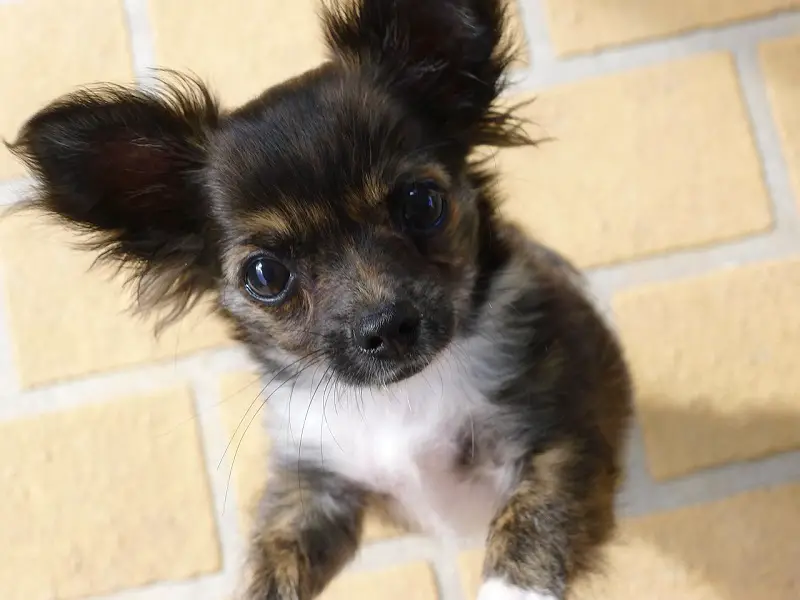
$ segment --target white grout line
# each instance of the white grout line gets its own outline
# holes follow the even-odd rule
[[[612,297],[615,293],[629,287],[674,280],[678,280],[710,273],[717,270],[751,263],[796,257],[800,257],[800,237],[784,230],[743,239],[694,249],[676,250],[668,254],[659,255],[637,261],[587,269],[587,276],[600,296]]]
[[[440,596],[442,600],[472,600],[467,598],[461,582],[461,576],[458,568],[457,555],[455,552],[449,552],[443,549],[439,556],[432,562],[435,571],[440,592]]]
[[[527,36],[529,62],[534,71],[547,65],[551,65],[556,61],[548,29],[542,0],[513,0],[519,4],[519,13],[522,26]]]
[[[10,205],[24,198],[25,194],[31,189],[32,180],[25,178],[21,178],[15,180],[7,181],[0,183],[0,207],[6,205]]]
[[[2,414],[3,406],[10,403],[19,386],[18,376],[15,366],[15,359],[12,338],[11,315],[8,305],[9,283],[5,275],[2,263],[0,263],[0,420],[2,420]]]
[[[128,31],[130,38],[131,52],[133,60],[134,71],[140,85],[146,86],[152,83],[151,68],[156,65],[154,41],[154,33],[150,25],[147,0],[124,0],[124,7],[128,23]]]
[[[617,500],[617,509],[622,515],[627,514],[642,503],[638,500],[643,497],[650,497],[653,492],[653,481],[647,467],[644,440],[637,416],[635,416],[629,436],[623,485]]]
[[[748,46],[736,52],[735,56],[743,95],[749,114],[756,144],[761,156],[764,178],[773,202],[773,211],[778,231],[786,234],[797,240],[800,247],[800,215],[788,171],[781,143],[761,68],[757,46]]]
[[[800,481],[800,451],[789,451],[757,460],[732,463],[695,472],[687,476],[664,482],[649,482],[643,485],[641,481],[635,481],[627,488],[621,500],[621,513],[626,516],[637,516],[662,511],[666,511],[715,501],[746,492]]]
[[[181,384],[188,384],[196,373],[219,377],[226,373],[242,370],[252,369],[252,364],[242,348],[210,350],[180,359],[131,366],[120,370],[87,375],[54,383],[50,385],[31,389],[20,389],[18,382],[10,379],[15,373],[6,360],[4,346],[0,344],[0,381],[4,387],[0,396],[0,420],[25,417],[72,408],[83,403],[147,393]],[[10,331],[4,339],[11,341]]]

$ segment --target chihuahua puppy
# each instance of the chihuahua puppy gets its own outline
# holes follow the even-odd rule
[[[630,409],[630,381],[619,344],[587,299],[580,279],[566,260],[532,241],[497,212],[498,199],[489,163],[477,159],[475,149],[533,144],[515,113],[498,102],[513,53],[506,34],[505,0],[344,0],[321,11],[331,58],[322,66],[272,88],[236,110],[222,110],[203,83],[174,74],[152,90],[104,86],[68,94],[37,113],[24,126],[12,150],[25,162],[39,185],[26,206],[52,213],[87,234],[90,246],[131,269],[143,308],[170,306],[174,318],[203,296],[213,296],[238,337],[276,386],[266,403],[274,450],[260,521],[251,538],[246,600],[312,600],[357,552],[366,510],[376,508],[399,524],[451,540],[480,534],[487,549],[480,600],[562,600],[578,577],[590,570],[614,526],[614,500]]]

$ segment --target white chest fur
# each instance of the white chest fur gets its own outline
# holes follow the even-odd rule
[[[406,518],[430,533],[446,537],[472,536],[483,532],[498,506],[499,500],[511,484],[511,467],[501,464],[465,469],[462,460],[466,444],[473,443],[475,427],[485,427],[496,410],[479,390],[469,368],[456,352],[445,353],[418,375],[384,389],[356,390],[326,383],[298,386],[292,391],[280,392],[270,399],[272,436],[277,450],[290,460],[301,458],[314,461],[376,492],[390,496]]]

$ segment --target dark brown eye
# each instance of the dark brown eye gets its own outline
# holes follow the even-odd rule
[[[444,195],[432,182],[416,182],[403,187],[400,193],[400,200],[402,207],[402,215],[405,226],[412,231],[421,232],[428,232],[436,229],[444,223],[446,203]]]
[[[276,304],[283,300],[291,279],[291,272],[284,264],[272,258],[265,256],[257,256],[250,259],[245,266],[244,273],[244,283],[247,290],[255,299],[268,304]]]

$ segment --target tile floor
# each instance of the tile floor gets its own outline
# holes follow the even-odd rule
[[[639,392],[628,482],[619,502],[624,519],[618,539],[608,550],[608,571],[577,589],[574,600],[797,600],[800,596],[800,173],[800,0],[509,0],[515,2],[515,33],[524,37],[526,56],[516,64],[512,97],[536,95],[530,115],[557,143],[500,155],[509,214],[587,269],[599,304],[619,328],[628,351]],[[0,221],[0,547],[0,598],[7,600],[221,600],[230,599],[269,441],[252,427],[244,437],[236,428],[260,388],[243,353],[229,342],[222,324],[199,310],[155,341],[148,324],[125,311],[129,299],[110,273],[85,272],[92,258],[70,249],[71,236],[45,222],[16,218]],[[264,87],[316,63],[323,57],[315,19],[316,0],[227,0],[0,0],[0,135],[11,139],[23,119],[47,100],[78,85],[102,80],[147,82],[149,66],[190,68],[214,85],[229,104],[240,102]],[[325,599],[470,600],[477,589],[480,549],[452,552],[373,523],[363,553],[325,595]],[[0,154],[0,204],[14,203],[27,186],[19,165],[3,150]]]

